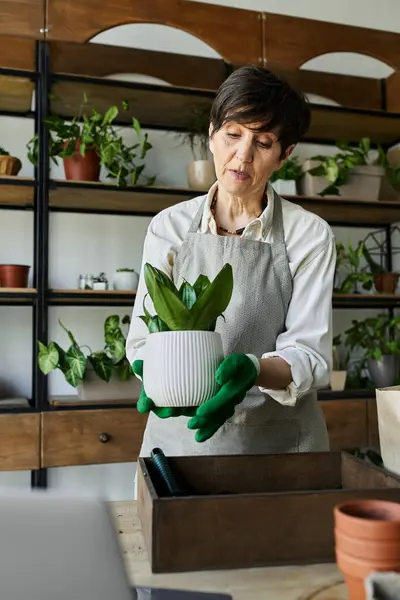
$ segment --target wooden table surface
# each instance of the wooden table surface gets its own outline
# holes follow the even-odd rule
[[[349,600],[342,577],[335,564],[330,564],[217,571],[208,571],[185,573],[161,574],[152,574],[148,558],[135,501],[126,501],[122,502],[109,502],[114,516],[127,571],[131,582],[136,585],[205,591],[229,592],[234,600]]]

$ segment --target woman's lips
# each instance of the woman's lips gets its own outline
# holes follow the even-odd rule
[[[234,170],[230,169],[229,171],[234,179],[238,181],[242,181],[246,180],[251,177],[250,176],[247,172],[238,170]]]

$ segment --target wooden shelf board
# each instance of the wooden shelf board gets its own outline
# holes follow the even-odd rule
[[[53,181],[50,192],[49,205],[51,210],[105,213],[118,213],[142,215],[154,215],[166,208],[178,203],[192,198],[204,192],[180,188],[163,188],[159,186],[127,188],[118,188],[114,185],[102,184],[90,184],[71,182],[61,182]]]
[[[194,104],[204,104],[210,108],[215,94],[211,91],[191,88],[129,83],[113,80],[102,80],[97,78],[68,76],[68,80],[57,80],[53,83],[52,90],[54,98],[51,102],[51,113],[63,116],[73,116],[79,113],[84,91],[90,104],[89,111],[93,107],[103,114],[112,104],[121,107],[122,102],[126,101],[129,105],[129,110],[125,111],[121,109],[118,118],[118,122],[132,125],[132,117],[136,117],[142,126],[160,129],[186,129]]]
[[[129,104],[129,110],[120,112],[119,122],[130,124],[133,116],[137,117],[143,127],[170,130],[185,130],[193,105],[203,104],[210,107],[215,96],[214,91],[164,85],[155,85],[125,82],[98,78],[59,74],[53,76],[55,80],[52,89],[55,96],[51,103],[52,113],[67,117],[78,114],[82,101],[84,91],[87,95],[90,105],[103,113],[113,104],[119,105],[126,100]],[[400,114],[376,110],[367,110],[316,104],[311,104],[312,117],[310,129],[305,139],[320,140],[336,140],[345,139],[350,142],[358,141],[367,134],[374,143],[394,143],[400,139]]]
[[[0,208],[4,207],[9,208],[13,207],[18,208],[33,208],[34,204],[34,190],[35,182],[33,178],[14,176],[0,176]]]
[[[0,304],[13,305],[31,305],[37,293],[35,289],[31,288],[12,288],[0,287]]]
[[[133,306],[136,291],[132,290],[96,290],[62,289],[50,289],[48,295],[50,304],[65,305],[106,305]]]
[[[398,294],[370,293],[372,294],[343,294],[335,293],[333,296],[333,308],[387,308],[400,306],[400,295]]]
[[[25,114],[31,112],[33,94],[35,83],[28,78],[24,77],[0,74],[0,111]]]
[[[328,389],[320,390],[318,392],[318,401],[330,401],[334,400],[338,401],[361,400],[370,400],[375,398],[375,389],[372,388],[368,389],[346,389],[342,391],[336,391]]]
[[[55,396],[49,397],[49,405],[56,407],[71,407],[94,406],[111,405],[130,406],[135,407],[136,402],[131,399],[119,400],[83,400],[79,399],[77,395],[71,395],[67,396]]]

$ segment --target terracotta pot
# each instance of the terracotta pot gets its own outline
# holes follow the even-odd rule
[[[337,505],[334,509],[335,533],[335,549],[337,565],[344,575],[348,589],[350,600],[365,600],[366,594],[364,581],[372,571],[400,571],[400,503],[376,500],[354,500]]]
[[[8,155],[0,155],[0,176],[17,176],[22,167],[22,163],[17,157],[13,157]]]
[[[96,150],[86,150],[84,157],[79,154],[80,142],[76,141],[76,153],[71,157],[63,159],[66,180],[83,181],[99,181],[100,173],[100,160]],[[67,147],[67,141],[63,146]]]
[[[400,274],[396,273],[383,273],[374,275],[374,284],[377,292],[382,293],[394,293],[397,287],[398,281]]]
[[[0,265],[0,286],[10,288],[26,288],[28,284],[28,278],[29,274],[30,266],[24,265]]]

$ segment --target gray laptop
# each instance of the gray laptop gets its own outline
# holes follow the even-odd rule
[[[231,596],[193,592],[187,592],[139,587],[132,587],[128,581],[115,529],[106,503],[96,498],[68,495],[50,491],[8,491],[0,493],[0,598],[6,600],[198,600],[229,600]]]

